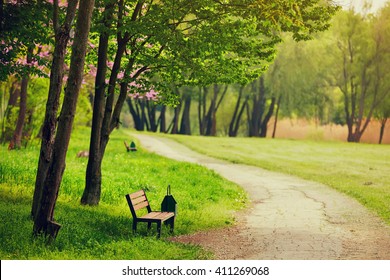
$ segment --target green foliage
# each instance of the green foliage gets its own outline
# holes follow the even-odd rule
[[[40,57],[39,54],[43,45],[48,45],[52,43],[52,36],[50,28],[50,20],[52,12],[52,5],[43,0],[22,0],[20,1],[8,1],[2,4],[3,10],[1,22],[0,45],[0,80],[6,80],[9,75],[15,74],[19,76],[24,76],[27,74],[46,75],[37,65],[46,66],[48,62]],[[25,58],[29,49],[34,49],[32,56],[33,64],[27,64],[20,58]]]
[[[114,61],[118,45],[125,43],[127,47],[126,55],[122,58],[121,71],[125,74],[121,81],[137,84],[136,90],[149,89],[152,79],[154,88],[163,95],[168,95],[162,102],[175,105],[176,101],[169,96],[172,84],[208,85],[216,83],[236,83],[245,84],[256,78],[264,71],[275,56],[275,45],[280,42],[282,32],[290,32],[296,40],[308,39],[317,32],[328,28],[330,18],[338,8],[327,1],[314,0],[310,1],[293,1],[281,0],[269,2],[253,0],[247,1],[164,0],[164,1],[151,2],[125,1],[118,3],[114,1],[97,1],[90,41],[97,45],[98,34],[106,34],[110,37],[108,61]],[[97,55],[96,48],[88,54],[91,62]],[[136,73],[144,67],[142,75]]]
[[[169,136],[195,150],[213,157],[224,159],[232,162],[252,165],[275,171],[296,175],[300,177],[325,184],[342,192],[354,198],[381,217],[386,223],[390,224],[390,190],[389,186],[390,178],[390,148],[387,144],[383,146],[377,145],[344,143],[338,142],[324,142],[302,141],[275,139],[243,138],[215,138],[194,136],[190,137],[182,136]]]
[[[87,149],[89,129],[78,129],[73,134],[67,157],[67,166],[63,179],[55,212],[55,218],[62,226],[56,241],[51,245],[42,247],[44,240],[35,240],[31,238],[32,222],[29,218],[37,165],[39,146],[30,146],[23,150],[7,151],[5,146],[0,147],[0,217],[3,222],[0,228],[0,255],[2,259],[199,259],[212,258],[210,254],[196,247],[174,243],[167,240],[168,230],[164,228],[160,240],[156,239],[155,228],[148,234],[145,225],[141,224],[135,236],[131,229],[131,217],[124,194],[145,188],[152,208],[159,209],[169,183],[172,188],[172,193],[178,202],[178,215],[175,225],[175,234],[184,234],[234,223],[233,213],[244,206],[246,199],[245,193],[235,185],[221,178],[213,172],[197,165],[180,163],[148,153],[136,142],[139,151],[129,154],[123,145],[124,140],[128,141],[129,133],[122,131],[114,131],[103,162],[102,202],[96,207],[84,207],[79,203],[83,188],[87,158],[76,158],[78,151]]]

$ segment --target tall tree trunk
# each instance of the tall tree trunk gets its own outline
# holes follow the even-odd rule
[[[241,86],[239,90],[239,93],[235,108],[233,114],[231,121],[230,121],[228,133],[229,137],[236,137],[237,135],[241,119],[241,117],[247,105],[248,97],[249,96],[246,96],[244,101],[241,105],[241,101],[243,94],[245,86]]]
[[[264,77],[262,75],[257,81],[252,82],[252,88],[253,94],[252,101],[253,105],[251,114],[248,114],[249,134],[250,137],[258,137],[260,136],[262,120],[265,108],[265,103],[266,99],[265,96],[266,92],[264,82]]]
[[[109,140],[111,117],[112,117],[114,98],[114,92],[122,58],[126,48],[127,40],[123,39],[118,42],[117,50],[109,81],[107,97],[106,98],[105,91],[103,91],[95,96],[93,118],[93,123],[91,131],[90,150],[86,173],[86,182],[82,197],[81,198],[81,204],[86,205],[96,205],[100,202],[101,188],[101,167],[106,146]],[[106,67],[104,58],[107,53],[105,49],[102,49],[101,57],[98,58],[101,63],[100,67],[102,68]],[[104,37],[104,44],[106,42]],[[97,110],[95,113],[95,107]],[[126,94],[124,99],[126,99]]]
[[[181,120],[180,131],[179,133],[182,134],[187,135],[191,135],[190,113],[191,101],[192,99],[191,94],[187,93],[186,92],[184,99],[184,106]]]
[[[276,134],[277,123],[278,121],[279,112],[282,96],[283,95],[279,95],[277,103],[277,106],[275,115],[275,119],[273,129],[272,138],[275,138]]]
[[[58,128],[55,137],[52,156],[46,178],[44,180],[43,190],[37,213],[34,222],[34,228],[33,230],[35,235],[42,233],[48,234],[54,239],[61,227],[53,221],[54,214],[54,210],[63,173],[65,169],[65,160],[70,138],[79,93],[83,78],[86,49],[92,14],[94,4],[94,0],[85,0],[80,2],[78,11],[77,22],[71,58],[69,76],[58,124]]]
[[[127,99],[127,103],[129,107],[130,112],[132,116],[134,124],[134,128],[138,131],[143,131],[143,125],[141,119],[139,108],[137,104],[133,104],[133,100],[129,97]]]
[[[4,113],[2,125],[2,130],[1,143],[5,143],[12,140],[13,132],[9,129],[7,129],[6,124],[10,122],[11,112],[13,107],[14,108],[17,104],[18,99],[20,96],[20,89],[17,81],[13,81],[9,90],[9,97],[8,101],[7,106]]]
[[[207,111],[207,114],[203,115],[202,125],[203,125],[203,135],[211,136],[215,136],[216,134],[216,114],[220,105],[226,94],[228,88],[227,84],[221,94],[221,88],[219,85],[215,84],[213,86],[213,94],[209,107]],[[207,93],[206,89],[205,88],[205,92],[203,104],[204,107],[203,112],[206,112],[206,100],[205,100]],[[219,95],[219,100],[218,98]]]
[[[68,1],[67,13],[63,25],[59,27],[57,11],[58,13],[58,0],[54,1],[53,22],[55,30],[55,48],[54,50],[50,76],[50,83],[48,96],[46,104],[46,109],[44,121],[41,129],[42,131],[41,138],[42,138],[36,179],[31,214],[33,219],[36,215],[38,206],[41,198],[44,180],[46,177],[52,158],[53,149],[57,124],[57,119],[60,96],[62,88],[64,72],[64,65],[66,49],[69,41],[71,28],[75,15],[78,3],[78,0],[72,0]]]
[[[12,138],[9,144],[9,145],[8,149],[11,150],[17,148],[15,149],[20,149],[21,147],[21,143],[25,121],[27,106],[27,91],[28,87],[29,75],[25,74],[22,79],[21,84],[20,97],[19,108],[19,112],[15,130]],[[26,59],[27,64],[30,64],[32,62],[33,48],[29,46]]]
[[[381,123],[380,129],[379,142],[377,143],[382,144],[382,142],[384,134],[386,123],[388,119],[389,118],[385,118],[385,117],[381,119],[380,123]]]
[[[161,133],[165,133],[167,132],[166,125],[166,114],[165,116],[166,110],[166,105],[162,105],[160,115],[158,122],[160,126],[160,131]]]
[[[169,126],[168,127],[168,132],[169,130],[171,134],[178,134],[179,132],[179,126],[180,114],[182,105],[183,97],[180,92],[180,89],[175,87],[174,92],[180,99],[180,103],[174,108],[174,115],[172,120]]]
[[[271,98],[271,103],[269,107],[268,112],[264,118],[261,124],[261,128],[260,137],[266,137],[267,133],[268,123],[273,114],[274,109],[276,100],[276,98],[274,97]]]
[[[0,3],[0,33],[3,32],[4,18],[4,0],[1,0]]]
[[[199,94],[198,109],[198,113],[199,131],[200,135],[205,135],[206,129],[206,122],[205,124],[206,117],[205,119],[206,113],[206,101],[208,93],[208,88],[206,87],[199,87]]]
[[[156,104],[152,101],[148,100],[146,101],[147,109],[147,114],[149,121],[150,127],[149,131],[154,132],[156,132],[158,127],[158,123],[156,119]]]
[[[181,103],[175,107],[174,110],[174,117],[173,117],[171,125],[170,124],[171,130],[171,134],[178,134],[179,126],[179,119],[181,108]]]
[[[117,99],[115,93],[115,88],[123,56],[130,39],[134,40],[128,46],[133,50],[129,50],[130,53],[137,53],[136,39],[129,34],[129,32],[123,30],[122,22],[122,18],[126,10],[124,0],[120,0],[112,3],[118,3],[117,30],[117,49],[113,65],[111,72],[104,111],[104,116],[100,127],[95,128],[100,130],[100,139],[95,140],[98,149],[101,156],[94,158],[90,155],[88,165],[86,177],[86,185],[81,200],[81,204],[96,205],[100,202],[101,186],[101,166],[106,147],[109,141],[109,137],[112,132],[119,124],[120,113],[127,96],[127,91],[128,83],[121,83],[120,88],[120,93]],[[125,76],[130,76],[135,81],[144,72],[149,68],[145,65],[137,70],[135,74],[131,74],[134,68],[136,56],[129,59],[125,72]],[[145,1],[138,1],[134,8],[131,19],[134,23],[142,15],[141,11]],[[142,117],[146,122],[144,108],[141,108]],[[162,46],[155,57],[157,58],[161,53],[163,48]],[[144,106],[142,102],[140,106]],[[94,146],[91,150],[95,150]],[[97,98],[95,96],[95,103]]]

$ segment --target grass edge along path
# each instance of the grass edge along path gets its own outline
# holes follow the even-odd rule
[[[185,234],[208,229],[221,227],[234,223],[234,212],[244,207],[247,200],[245,192],[236,185],[222,178],[215,173],[199,165],[177,162],[145,151],[138,145],[138,152],[126,152],[123,142],[131,140],[123,130],[115,131],[112,135],[104,158],[102,171],[103,175],[102,200],[98,207],[82,207],[79,202],[84,186],[84,180],[87,158],[80,158],[76,156],[79,151],[88,149],[89,129],[80,128],[73,133],[67,157],[67,164],[55,211],[55,218],[62,226],[56,241],[50,245],[45,245],[43,239],[34,240],[31,236],[33,223],[29,217],[39,150],[38,142],[22,150],[8,151],[6,146],[0,146],[0,218],[2,222],[0,226],[0,259],[143,259],[209,259],[214,257],[210,253],[197,246],[185,245],[167,241],[168,230],[163,227],[161,240],[156,239],[155,226],[148,235],[145,224],[140,224],[136,236],[131,231],[131,217],[124,194],[145,188],[153,210],[159,210],[167,185],[171,185],[173,195],[178,202],[178,215],[175,225],[175,235]]]
[[[164,135],[202,154],[236,163],[251,165],[273,171],[289,174],[327,185],[355,199],[382,218],[385,223],[390,224],[390,145],[384,145],[352,143],[326,141],[294,140],[284,139],[252,138],[239,138],[190,136],[176,135]]]

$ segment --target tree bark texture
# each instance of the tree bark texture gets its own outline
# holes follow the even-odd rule
[[[59,225],[54,222],[54,210],[63,173],[65,169],[65,160],[70,138],[79,93],[83,78],[86,49],[92,14],[94,4],[94,0],[85,0],[80,2],[77,19],[77,23],[72,51],[69,76],[58,124],[58,128],[55,137],[52,156],[47,174],[44,181],[41,198],[36,216],[34,222],[34,235],[44,233],[55,239],[59,229]]]
[[[5,143],[11,141],[11,140],[13,136],[13,131],[9,129],[7,129],[7,124],[11,122],[11,120],[10,120],[12,108],[16,107],[18,99],[19,99],[20,95],[20,86],[18,81],[14,81],[11,85],[9,91],[9,97],[6,109],[5,110],[2,125],[2,130],[1,143]]]
[[[380,132],[379,139],[378,143],[381,144],[382,144],[382,142],[384,134],[386,123],[388,119],[389,118],[382,118],[380,122],[381,126],[380,127]]]
[[[97,74],[95,82],[98,86],[95,91],[94,106],[89,153],[89,156],[86,173],[86,183],[81,200],[81,204],[86,205],[96,205],[100,202],[101,188],[101,166],[106,146],[109,140],[109,135],[113,129],[111,126],[113,117],[118,124],[119,121],[119,112],[114,111],[118,116],[112,116],[113,111],[114,93],[118,74],[120,69],[122,58],[126,49],[127,38],[122,38],[118,35],[118,44],[114,61],[111,71],[108,87],[105,87],[105,77],[109,35],[107,31],[101,34],[99,41],[98,60]],[[111,3],[105,7],[105,17],[103,23],[107,29],[111,24],[111,20],[114,15],[114,4]],[[126,99],[126,95],[123,97],[121,92],[121,102],[123,103]]]
[[[275,119],[273,127],[272,138],[275,138],[276,134],[277,125],[279,113],[280,106],[282,98],[282,95],[279,95],[277,103],[277,106],[275,114]]]
[[[191,130],[190,115],[191,101],[192,99],[191,94],[189,94],[187,93],[184,98],[184,107],[183,109],[179,133],[182,134],[187,135],[191,135]]]
[[[261,129],[260,136],[261,137],[266,137],[267,133],[269,120],[270,120],[273,114],[276,100],[276,98],[274,97],[271,98],[271,103],[268,109],[268,111],[266,115],[262,121],[260,129]]]
[[[227,84],[223,90],[220,85],[214,84],[213,87],[213,94],[211,98],[209,105],[207,109],[207,97],[209,92],[209,88],[203,86],[203,92],[201,89],[199,92],[198,115],[200,135],[209,136],[216,136],[216,113],[225,96],[228,88]]]
[[[250,137],[260,137],[260,129],[262,117],[264,112],[265,100],[265,95],[264,78],[260,76],[260,79],[252,83],[252,90],[253,94],[252,101],[252,111],[250,111],[250,107],[248,102],[248,112],[247,110],[249,127],[248,129]]]
[[[22,144],[21,141],[22,141],[23,129],[24,127],[27,108],[27,94],[28,88],[29,76],[30,75],[26,74],[22,77],[21,83],[20,96],[19,107],[19,111],[15,130],[13,134],[13,136],[9,144],[8,148],[9,150],[16,149],[20,149]],[[29,47],[27,52],[26,61],[29,65],[32,61],[33,48]]]
[[[240,124],[242,115],[247,105],[248,100],[248,96],[246,96],[244,101],[242,103],[241,101],[243,94],[245,86],[241,86],[239,90],[239,95],[236,104],[231,121],[230,121],[228,133],[229,137],[236,137],[238,133],[238,131]]]
[[[166,114],[165,116],[166,110],[166,105],[162,105],[160,115],[158,122],[159,123],[160,131],[161,133],[165,133],[167,132],[166,125]]]
[[[46,109],[44,121],[41,130],[41,145],[34,193],[31,213],[33,220],[36,215],[42,193],[43,185],[51,162],[56,130],[60,95],[62,90],[64,71],[64,65],[66,50],[70,37],[71,26],[74,19],[78,3],[78,0],[72,0],[68,2],[67,12],[64,23],[60,26],[59,26],[57,14],[58,4],[54,6],[53,19],[55,30],[55,46],[51,68],[49,92],[46,104]]]

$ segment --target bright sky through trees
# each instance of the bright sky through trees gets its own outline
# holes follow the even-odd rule
[[[371,2],[372,6],[371,10],[372,12],[376,12],[376,11],[384,6],[386,2],[390,1],[388,0],[334,0],[334,2],[342,6],[344,10],[345,9],[349,9],[350,7],[354,7],[356,11],[360,12],[361,11],[363,7],[365,2]]]

